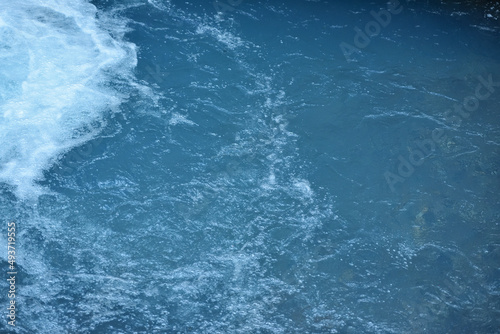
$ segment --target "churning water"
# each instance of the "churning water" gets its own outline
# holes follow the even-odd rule
[[[500,324],[500,213],[499,209],[500,117],[500,5],[496,1],[430,2],[405,1],[397,2],[259,1],[79,0],[0,0],[0,197],[2,277],[9,278],[8,223],[15,222],[15,298],[8,296],[12,282],[1,280],[1,333],[499,333]],[[8,317],[12,299],[15,303],[15,322]]]

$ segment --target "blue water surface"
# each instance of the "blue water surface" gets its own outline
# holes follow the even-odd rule
[[[493,1],[424,1],[379,2],[222,0],[218,1],[132,0],[0,1],[0,215],[3,225],[0,240],[3,276],[8,277],[7,222],[16,222],[16,327],[8,324],[9,282],[0,283],[3,333],[500,333],[500,213],[499,209],[500,3]]]

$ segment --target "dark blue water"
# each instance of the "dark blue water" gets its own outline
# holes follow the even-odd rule
[[[500,117],[500,5],[497,1],[430,2],[403,1],[399,3],[298,1],[290,2],[129,0],[125,1],[0,1],[0,196],[2,279],[0,333],[500,333],[500,213],[499,209]],[[8,222],[16,222],[15,297],[9,296]],[[15,322],[8,318],[11,300],[16,302]]]

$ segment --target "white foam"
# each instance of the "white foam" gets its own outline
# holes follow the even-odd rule
[[[294,184],[293,184],[297,191],[299,191],[302,195],[303,197],[307,198],[311,198],[314,194],[313,190],[311,188],[310,184],[307,180],[303,179],[298,179],[294,181]]]
[[[148,3],[157,9],[162,11],[166,11],[170,10],[171,5],[170,1],[166,1],[166,5],[164,2],[156,0],[148,0]]]
[[[4,2],[0,14],[0,181],[13,186],[18,197],[25,198],[42,193],[42,189],[35,182],[43,178],[43,171],[50,167],[63,153],[97,135],[102,125],[102,117],[105,112],[121,103],[126,96],[123,90],[126,82],[132,80],[132,71],[137,61],[134,45],[121,40],[125,23],[119,24],[114,20],[113,25],[116,29],[113,39],[96,18],[96,7],[82,0],[63,2],[47,0],[42,2],[28,0]]]
[[[172,112],[171,118],[169,121],[169,125],[174,125],[181,124],[190,125],[192,126],[197,125],[196,123],[190,120],[184,115],[174,112],[173,114]]]
[[[236,36],[229,32],[220,30],[220,29],[203,24],[200,24],[197,28],[196,33],[202,35],[207,34],[213,37],[230,49],[232,50],[245,45],[244,41],[240,37]]]

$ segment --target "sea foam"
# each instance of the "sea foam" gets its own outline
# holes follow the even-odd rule
[[[102,127],[105,113],[122,103],[127,97],[127,86],[133,86],[133,71],[137,63],[135,45],[123,40],[126,21],[101,15],[97,19],[97,8],[82,0],[62,1],[52,0],[41,2],[29,0],[3,2],[0,14],[0,181],[10,186],[19,198],[35,197],[44,191],[36,182],[43,179],[43,173],[67,151],[95,137]]]

